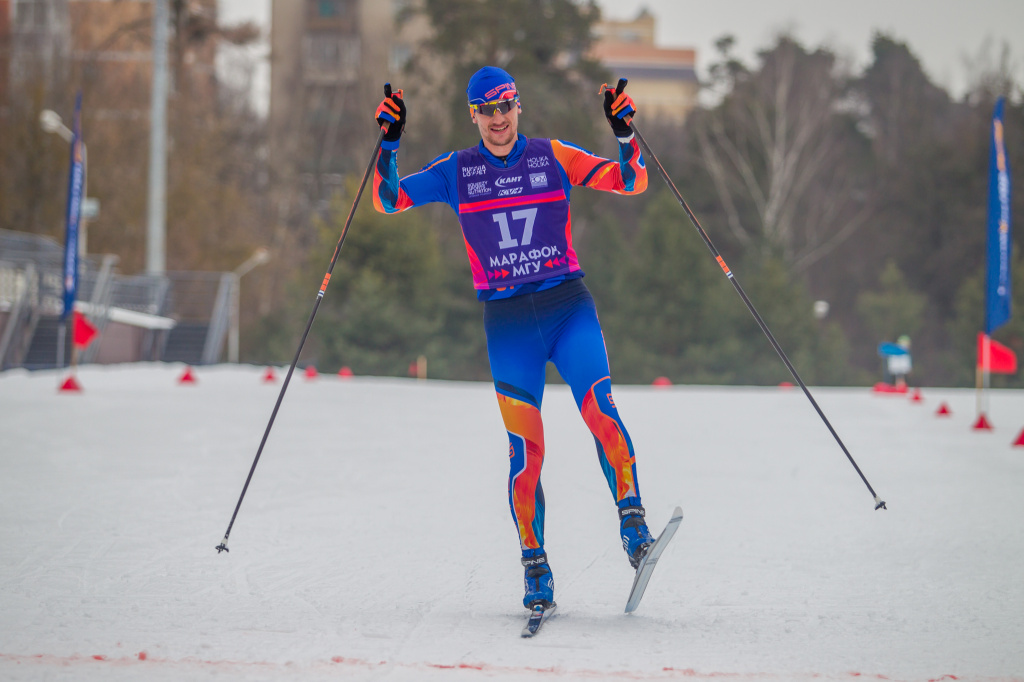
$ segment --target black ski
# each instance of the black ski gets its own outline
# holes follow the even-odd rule
[[[526,638],[534,636],[549,617],[553,615],[557,607],[556,603],[552,603],[547,607],[539,604],[534,606],[528,621],[522,630],[521,637]]]
[[[633,585],[625,609],[625,613],[631,613],[637,608],[642,598],[658,560],[661,554],[672,538],[683,518],[681,507],[676,507],[671,518],[662,532],[643,558],[637,569]]]

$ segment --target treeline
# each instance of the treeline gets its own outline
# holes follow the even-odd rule
[[[826,48],[812,49],[781,36],[748,65],[733,57],[733,40],[721,38],[706,87],[714,96],[678,127],[647,117],[641,100],[636,122],[791,360],[810,384],[870,384],[882,376],[877,343],[911,336],[915,385],[972,385],[975,335],[982,325],[990,118],[996,97],[1007,95],[1005,134],[1011,171],[1024,174],[1024,101],[1007,53],[982,49],[972,63],[969,93],[957,100],[928,79],[909,45],[882,33],[873,39],[871,63],[855,73]],[[172,45],[176,87],[169,108],[168,269],[233,269],[259,247],[270,247],[274,260],[246,277],[242,290],[242,360],[257,363],[290,361],[359,183],[353,176],[328,205],[304,190],[301,175],[268,164],[268,126],[248,108],[246,93],[210,81],[208,70],[189,71],[188,49],[201,39],[246,42],[252,34],[221,30],[193,38],[176,33]],[[574,241],[599,309],[617,383],[648,383],[660,375],[679,383],[775,384],[790,377],[651,164],[650,190],[638,197],[620,197],[577,188],[572,194]],[[394,84],[405,88],[410,116],[399,159],[401,174],[413,172],[440,154],[478,141],[465,104],[464,83],[481,64],[499,64],[515,75],[523,99],[520,131],[528,136],[561,137],[609,157],[616,153],[596,88],[617,78],[587,56],[599,11],[593,1],[555,0],[425,0],[404,5],[405,19],[425,18],[434,29]],[[404,376],[420,355],[434,378],[487,380],[489,373],[482,324],[457,220],[447,206],[429,206],[394,216],[377,215],[366,191],[302,357],[327,372],[347,364],[355,373]],[[117,108],[142,90],[127,81],[110,81],[100,68],[75,66],[61,80],[12,82],[0,112],[0,227],[61,237],[67,144],[38,128],[39,110],[54,107],[69,121],[73,91],[85,90],[84,128],[90,157],[89,193],[102,199],[101,217],[90,225],[89,251],[119,254],[125,274],[142,270],[144,245],[147,118]],[[993,336],[1024,358],[1024,261],[1014,249],[1014,317]],[[346,146],[351,168],[364,169],[373,139]],[[116,49],[144,50],[146,35],[120,31]],[[1016,179],[1012,214],[1024,217],[1024,192]],[[993,379],[996,386],[1024,386],[1021,374]],[[365,109],[368,124],[376,100],[345,108]],[[346,118],[340,124],[354,131],[365,123]],[[827,315],[815,316],[816,302],[827,302]]]
[[[996,96],[1009,95],[1005,132],[1011,168],[1024,172],[1024,108],[1007,60],[977,60],[970,94],[958,101],[928,79],[908,45],[880,33],[873,41],[873,62],[861,73],[847,73],[827,48],[811,50],[785,35],[748,66],[731,57],[732,40],[719,41],[720,58],[711,71],[719,103],[695,111],[681,128],[644,118],[642,101],[636,122],[805,381],[825,385],[866,384],[882,378],[877,343],[910,335],[914,362],[912,385],[972,385],[975,335],[982,325],[990,118]],[[575,242],[602,320],[617,382],[645,384],[662,375],[677,383],[771,384],[790,379],[787,371],[651,164],[651,188],[641,197],[618,197],[577,188],[572,194]],[[348,364],[356,373],[404,375],[418,355],[426,355],[434,378],[487,379],[488,371],[479,304],[475,301],[457,220],[447,206],[417,209],[395,217],[375,214],[367,195],[361,204],[304,357],[327,369]],[[432,16],[440,28],[434,49],[454,60],[460,77],[489,52],[503,54],[523,96],[522,133],[561,136],[610,156],[614,151],[611,134],[605,129],[595,84],[615,77],[582,58],[563,66],[522,44],[503,44],[510,32],[481,32],[462,42],[445,32],[467,30]],[[294,305],[264,320],[251,360],[286,358],[336,241],[355,190],[355,182],[319,224],[321,242],[295,285]],[[437,154],[475,141],[460,88],[450,88],[451,128],[417,129],[426,98],[409,97],[410,121],[400,157],[401,174],[413,172]],[[1024,262],[1015,248],[1014,319],[993,336],[1024,356]],[[994,377],[994,386],[1024,386],[1017,377]],[[1012,213],[1024,216],[1024,192],[1016,191]],[[582,34],[563,36],[566,45],[585,45]],[[465,51],[443,50],[446,44],[465,45]],[[559,11],[581,11],[566,2]]]

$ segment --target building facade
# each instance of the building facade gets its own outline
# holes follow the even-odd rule
[[[370,113],[381,98],[383,82],[396,79],[415,48],[412,36],[423,32],[416,20],[398,26],[399,15],[410,7],[410,2],[399,0],[273,0],[271,42],[271,81],[269,119],[271,166],[283,181],[288,173],[298,180],[313,201],[325,201],[340,185],[345,174],[362,170],[360,152],[376,132]]]
[[[642,10],[635,19],[626,21],[603,20],[594,26],[595,41],[590,54],[605,66],[618,78],[624,77],[629,80],[629,92],[642,108],[642,117],[682,124],[698,102],[699,83],[696,74],[696,51],[692,49],[666,49],[655,46],[656,18],[646,10]]]

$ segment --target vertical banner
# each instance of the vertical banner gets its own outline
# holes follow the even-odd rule
[[[1009,320],[1011,311],[1011,281],[1010,262],[1012,249],[1010,226],[1010,171],[1005,146],[1003,120],[1005,98],[1001,97],[996,102],[992,122],[987,235],[987,276],[985,322],[985,334],[990,336],[992,332]]]
[[[63,266],[63,295],[64,307],[61,320],[66,322],[72,312],[77,293],[78,279],[78,232],[81,213],[84,173],[80,120],[82,95],[80,91],[76,97],[71,145],[71,159],[69,175],[67,210],[66,215],[66,235]]]

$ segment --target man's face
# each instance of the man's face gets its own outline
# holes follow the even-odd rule
[[[472,120],[477,124],[481,138],[486,146],[492,153],[499,152],[506,153],[511,150],[517,138],[519,105],[515,103],[507,113],[496,111],[490,116],[485,115],[478,110],[471,110]]]

